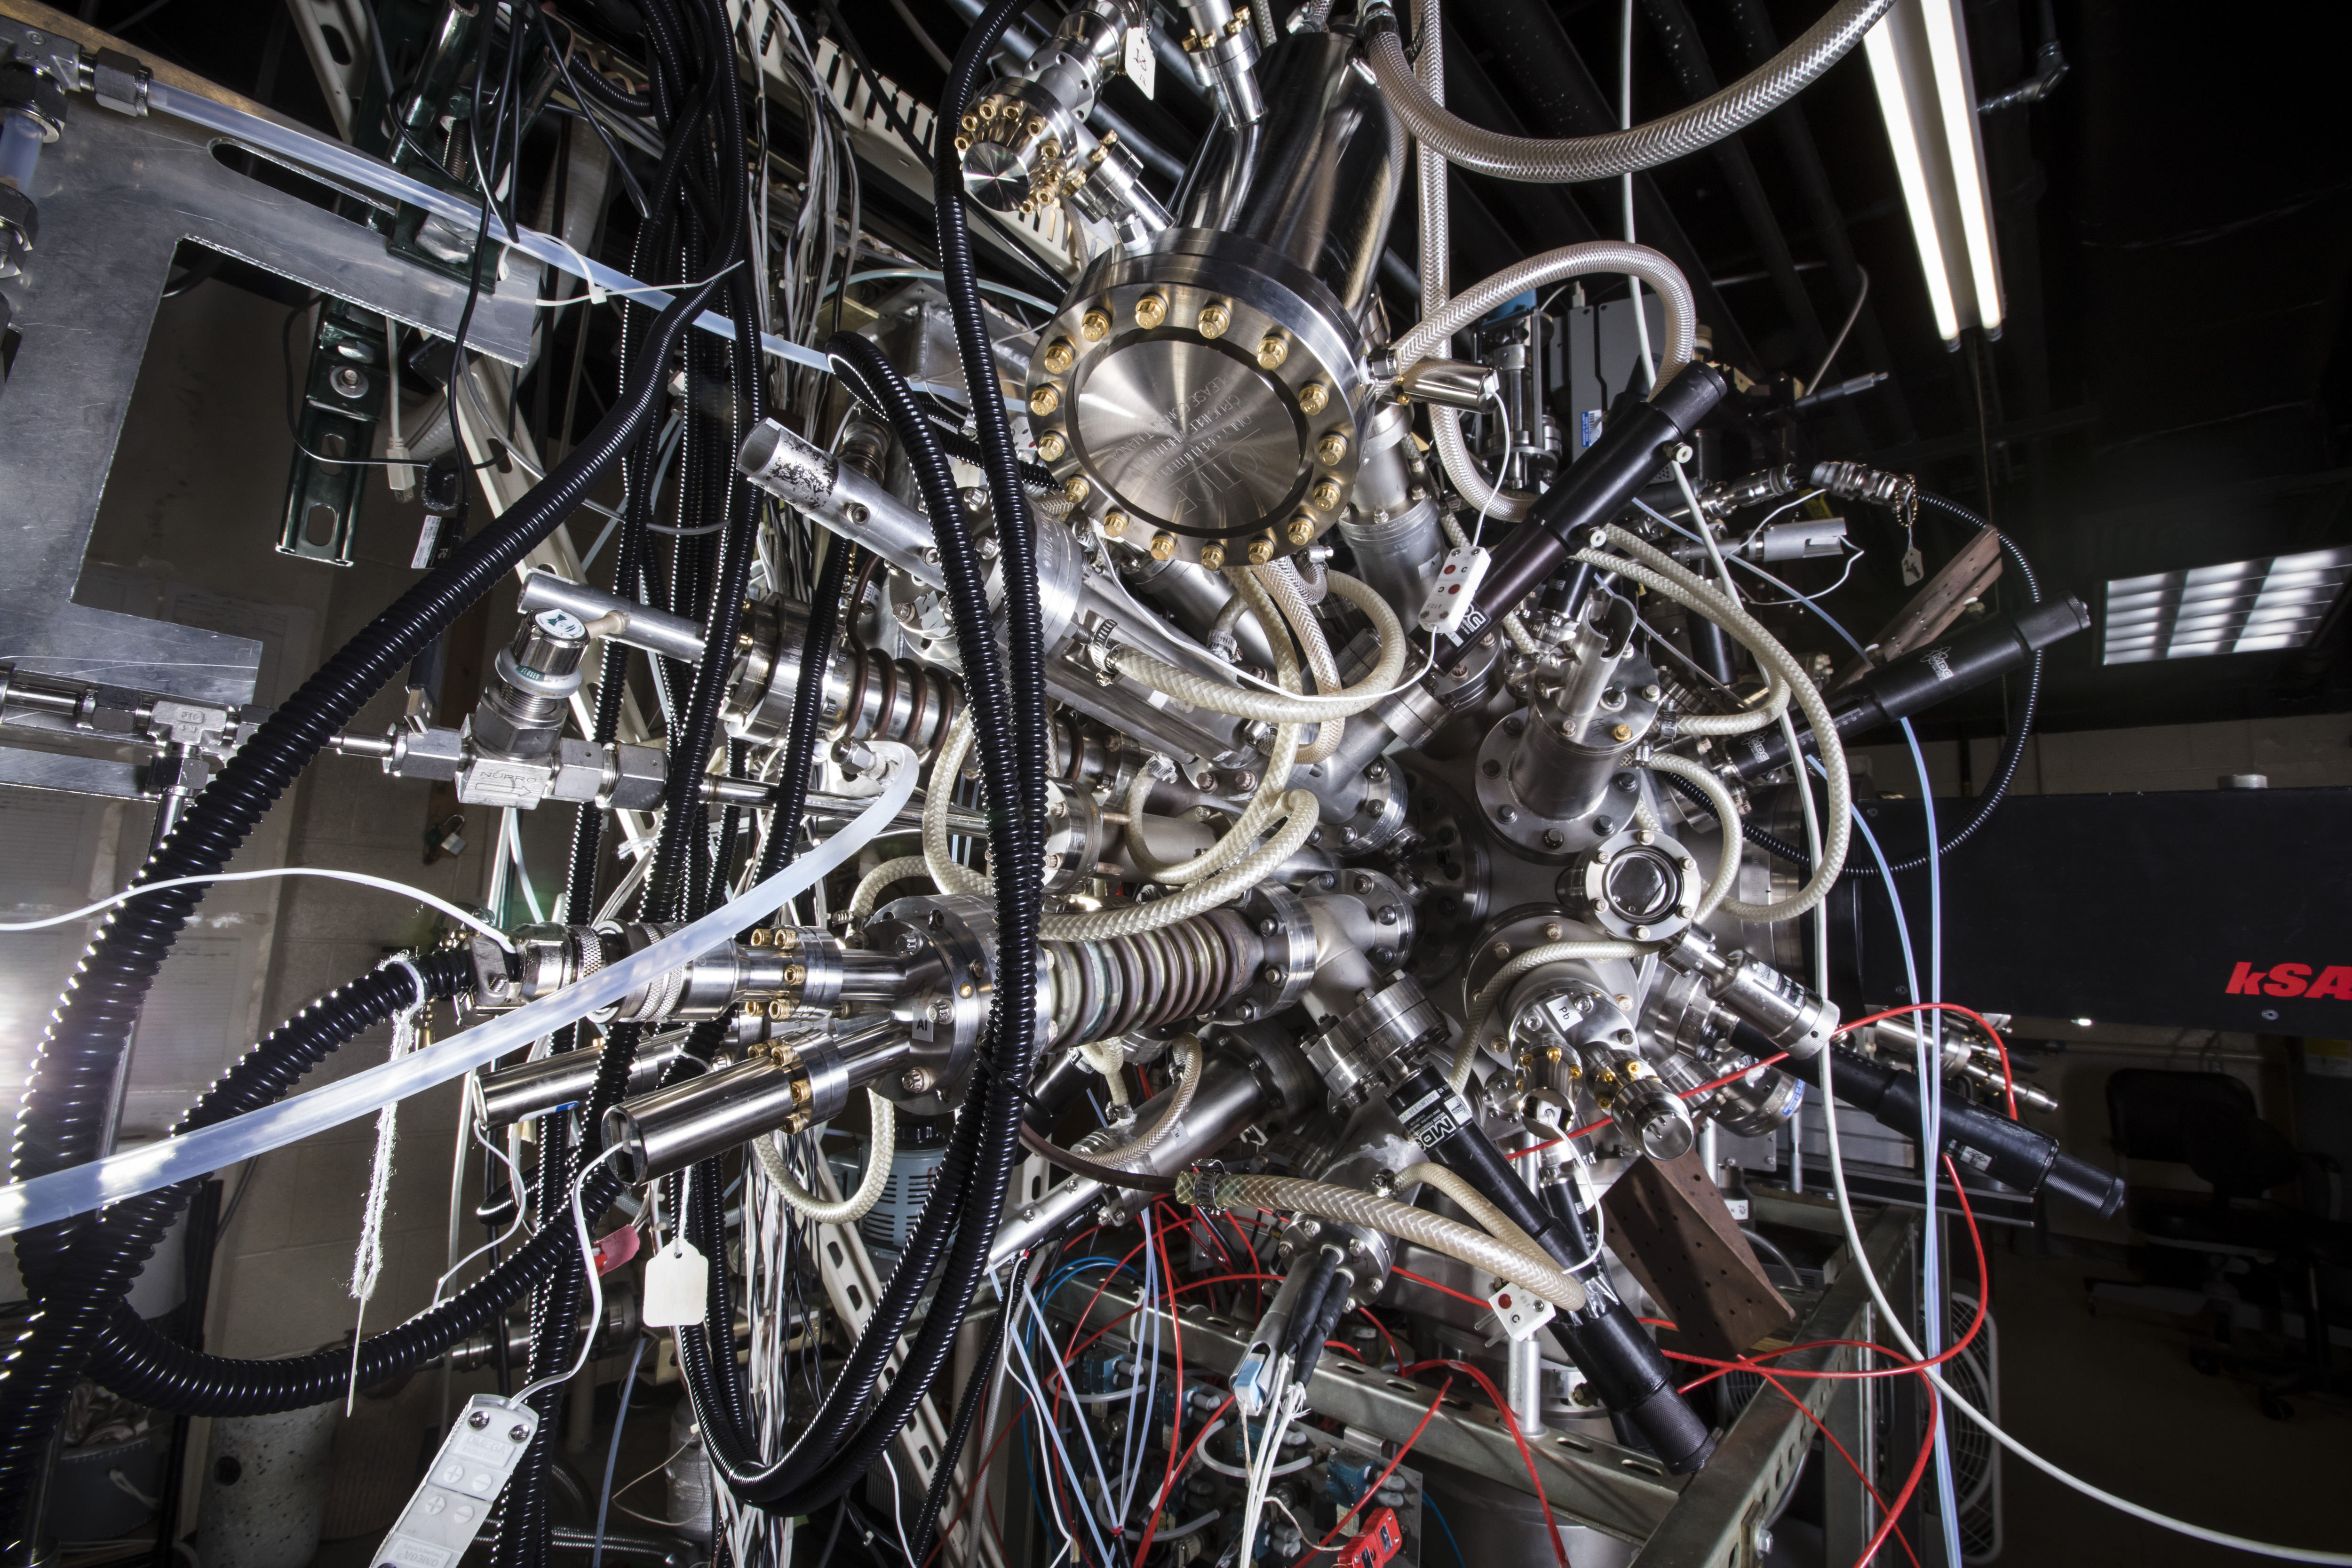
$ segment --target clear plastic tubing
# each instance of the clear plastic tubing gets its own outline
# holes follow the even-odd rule
[[[27,110],[16,110],[0,116],[0,184],[9,184],[28,193],[47,132],[40,121]]]
[[[770,918],[788,900],[852,858],[866,844],[889,830],[915,788],[919,763],[911,749],[886,742],[896,764],[887,788],[846,827],[779,873],[710,913],[576,985],[398,1059],[218,1124],[0,1188],[0,1236],[47,1224],[221,1169],[364,1116],[476,1068],[585,1016],[734,938],[735,932]]]

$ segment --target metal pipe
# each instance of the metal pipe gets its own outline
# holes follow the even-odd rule
[[[490,1072],[476,1081],[477,1106],[486,1126],[496,1129],[586,1101],[602,1065],[603,1045],[555,1055]],[[688,1033],[677,1031],[646,1038],[637,1046],[624,1098],[652,1092],[671,1063],[680,1058]],[[698,1064],[693,1071],[702,1070],[698,1058],[686,1058]]]
[[[700,623],[583,584],[573,583],[542,567],[525,577],[519,602],[519,612],[527,618],[543,608],[563,609],[587,625],[592,633],[656,654],[688,662],[698,661],[704,650],[705,632]]]

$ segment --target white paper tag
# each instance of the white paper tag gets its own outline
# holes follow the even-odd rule
[[[1133,26],[1126,30],[1124,68],[1139,90],[1148,99],[1153,98],[1156,74],[1156,58],[1151,47],[1149,26]]]
[[[670,1328],[701,1323],[706,1315],[709,1278],[707,1258],[694,1247],[679,1236],[646,1260],[642,1285],[641,1321],[649,1328]]]
[[[1923,580],[1926,575],[1923,552],[1916,547],[1905,551],[1901,558],[1901,572],[1904,584],[1907,586],[1915,584]]]
[[[1504,1331],[1513,1342],[1526,1342],[1549,1323],[1556,1314],[1552,1306],[1522,1287],[1505,1281],[1488,1300]]]
[[[429,567],[443,520],[437,515],[428,513],[425,518],[411,564],[412,570],[425,570]]]

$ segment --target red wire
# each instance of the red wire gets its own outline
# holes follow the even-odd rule
[[[1840,1036],[1885,1019],[1915,1014],[1923,1011],[1949,1011],[1960,1014],[1974,1021],[1993,1042],[2001,1062],[2004,1098],[2011,1120],[2020,1120],[2015,1100],[2013,1074],[2010,1056],[2002,1037],[1981,1015],[1963,1005],[1952,1003],[1934,1002],[1915,1004],[1885,1011],[1844,1024],[1834,1034]]]
[[[1181,1315],[1171,1309],[1168,1315],[1172,1329],[1176,1366],[1175,1393],[1168,1463],[1159,1498],[1163,1504],[1171,1489],[1177,1471],[1176,1441],[1181,1436],[1184,1391],[1183,1359],[1181,1346]],[[1160,1511],[1157,1503],[1147,1523],[1132,1562],[1141,1563],[1148,1554],[1156,1531]],[[1168,1259],[1164,1227],[1154,1235],[1160,1253],[1163,1278],[1172,1280],[1175,1276]],[[1196,1434],[1194,1447],[1201,1440]]]
[[[1340,1351],[1352,1356],[1361,1363],[1366,1363],[1363,1355],[1355,1348],[1341,1342],[1334,1340],[1326,1340],[1323,1343],[1325,1348]]]
[[[1492,1304],[1478,1298],[1471,1296],[1398,1266],[1392,1268],[1391,1272],[1397,1277],[1410,1280],[1486,1310],[1492,1310]]]
[[[1411,1450],[1437,1412],[1450,1388],[1453,1379],[1449,1376],[1439,1390],[1419,1423],[1379,1476],[1375,1478],[1358,1502],[1342,1515],[1343,1519],[1374,1497]],[[1336,1523],[1311,1549],[1292,1563],[1291,1568],[1303,1568],[1316,1552],[1327,1547],[1340,1527]],[[1139,1550],[1135,1560],[1139,1563],[1143,1559]],[[1243,1547],[1245,1554],[1249,1543],[1244,1542]],[[1148,1534],[1143,1544],[1149,1547]]]
[[[1402,1376],[1437,1365],[1464,1373],[1475,1379],[1489,1397],[1518,1447],[1545,1518],[1559,1568],[1570,1568],[1541,1481],[1528,1444],[1515,1415],[1486,1373],[1468,1363],[1444,1358],[1415,1363],[1400,1373]]]

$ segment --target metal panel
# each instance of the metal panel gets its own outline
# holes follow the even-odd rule
[[[146,798],[138,764],[130,762],[0,746],[0,784],[92,795],[135,799]]]
[[[1560,1433],[1548,1433],[1529,1442],[1544,1493],[1557,1516],[1632,1542],[1647,1539],[1675,1507],[1683,1482],[1664,1475],[1654,1458],[1613,1445]],[[1307,1389],[1311,1409],[1387,1441],[1402,1442],[1419,1426],[1435,1391],[1340,1358],[1326,1357]],[[1526,1493],[1533,1491],[1526,1460],[1496,1412],[1478,1397],[1451,1393],[1414,1445],[1416,1456],[1452,1464]],[[1180,1312],[1174,1331],[1181,1331],[1185,1363],[1225,1376],[1240,1362],[1251,1326],[1192,1307]],[[1072,1284],[1055,1294],[1050,1308],[1065,1319],[1077,1319],[1095,1292],[1092,1285]],[[1135,1312],[1137,1295],[1105,1289],[1092,1315],[1097,1325]]]
[[[8,291],[20,340],[0,405],[0,510],[11,569],[0,589],[0,654],[24,668],[232,705],[251,700],[260,649],[254,641],[74,605],[73,593],[174,248],[184,237],[228,253],[310,287],[444,334],[455,331],[465,286],[388,254],[382,236],[227,167],[212,152],[220,136],[157,114],[132,120],[82,100],[61,139],[43,151],[31,192],[40,206],[40,243]],[[481,352],[519,364],[527,358],[536,269],[520,269],[477,311],[467,342]],[[58,35],[92,41],[104,36],[55,19]],[[0,16],[0,38],[15,39],[26,24]],[[159,68],[158,81],[182,77]]]
[[[1679,1501],[1654,1532],[1634,1562],[1664,1568],[1746,1568],[1763,1560],[1762,1538],[1779,1496],[1792,1480],[1816,1430],[1794,1404],[1768,1389],[1751,1401],[1723,1438],[1706,1467],[1689,1480]],[[1861,1269],[1845,1268],[1796,1331],[1794,1342],[1863,1338],[1870,1300]],[[1916,1219],[1891,1208],[1881,1212],[1863,1237],[1872,1270],[1884,1279],[1899,1279],[1916,1236]],[[1787,1383],[1817,1417],[1837,1402],[1853,1404],[1860,1386],[1856,1380],[1811,1378]],[[1793,1373],[1852,1369],[1853,1352],[1842,1348],[1820,1348],[1776,1358],[1773,1366]]]

